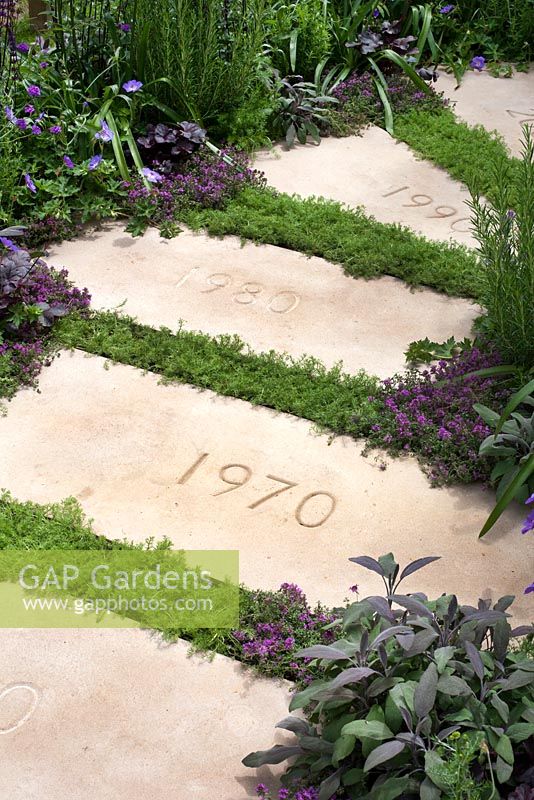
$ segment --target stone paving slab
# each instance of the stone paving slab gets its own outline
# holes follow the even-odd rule
[[[177,330],[181,318],[186,329],[200,330],[211,335],[236,333],[256,351],[275,350],[297,356],[312,354],[330,366],[342,359],[345,370],[353,373],[361,368],[385,378],[404,367],[404,352],[410,342],[427,336],[441,342],[453,334],[458,340],[468,336],[478,308],[466,300],[450,298],[427,289],[413,291],[401,281],[388,276],[370,281],[345,276],[341,267],[279,247],[249,244],[242,246],[237,238],[215,239],[185,231],[173,240],[162,239],[156,230],[149,230],[143,237],[133,238],[118,225],[54,247],[51,251],[50,264],[66,267],[77,285],[89,287],[95,308],[114,308],[125,302],[121,310],[156,328],[162,325]]]
[[[217,655],[213,661],[187,656],[187,643],[168,645],[144,631],[72,630],[17,630],[0,632],[0,748],[3,760],[1,797],[11,800],[149,800],[156,798],[212,800],[242,800],[253,797],[255,783],[273,774],[268,767],[257,771],[244,768],[239,761],[251,750],[271,747],[274,725],[287,715],[289,684],[257,678],[231,660]],[[285,741],[278,731],[277,741]]]
[[[254,165],[265,172],[269,184],[280,191],[303,196],[320,196],[342,202],[352,207],[361,206],[379,221],[389,223],[401,223],[431,239],[455,241],[472,247],[476,244],[469,231],[469,210],[465,204],[469,196],[466,188],[448,176],[446,172],[426,161],[418,159],[408,146],[396,140],[380,127],[369,127],[359,136],[323,139],[319,146],[299,145],[288,151],[278,144],[272,151],[259,153]]]
[[[65,353],[42,373],[41,394],[21,391],[10,404],[7,416],[0,419],[0,484],[19,498],[43,502],[76,496],[100,533],[119,538],[170,537],[177,547],[200,549],[239,549],[241,580],[250,587],[275,588],[285,581],[296,581],[313,598],[332,604],[341,602],[352,584],[359,583],[363,594],[383,592],[378,577],[356,568],[346,560],[361,553],[376,556],[393,549],[400,563],[427,555],[442,555],[441,566],[433,565],[408,582],[405,590],[424,591],[431,595],[455,591],[466,601],[474,601],[489,590],[494,597],[518,593],[515,611],[518,620],[529,621],[534,615],[532,597],[521,592],[532,579],[534,539],[520,535],[522,509],[510,509],[487,538],[479,542],[477,535],[493,504],[493,494],[475,486],[432,490],[414,459],[393,460],[384,472],[372,458],[361,458],[361,445],[349,438],[330,439],[317,435],[306,421],[183,385],[158,385],[157,377],[119,364],[104,370],[104,359]]]
[[[517,73],[510,79],[492,77],[487,71],[479,73],[471,71],[466,72],[458,89],[454,76],[441,71],[436,88],[455,103],[455,112],[459,118],[473,125],[480,124],[490,131],[497,130],[503,137],[513,155],[519,156],[521,152],[521,134],[522,124],[534,125],[534,68],[527,73]]]

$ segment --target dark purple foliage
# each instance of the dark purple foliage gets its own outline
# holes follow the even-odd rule
[[[158,171],[163,174],[171,174],[184,158],[196,151],[206,138],[206,131],[194,123],[185,121],[177,125],[167,125],[162,123],[148,125],[145,134],[137,138],[141,154],[145,163],[158,164]]]
[[[447,361],[443,361],[421,372],[413,370],[384,381],[382,390],[378,398],[382,404],[381,419],[374,426],[370,437],[372,444],[393,451],[408,451],[416,453],[428,467],[429,478],[436,484],[484,480],[488,478],[491,465],[478,456],[479,445],[492,432],[472,407],[475,402],[498,407],[508,395],[495,377],[463,377],[469,373],[501,363],[498,353],[473,348]]]
[[[371,54],[383,49],[388,48],[401,55],[409,55],[417,52],[417,48],[412,47],[413,43],[416,42],[416,38],[410,35],[405,37],[400,37],[401,28],[401,24],[400,20],[390,21],[385,20],[381,26],[380,31],[365,30],[360,33],[356,41],[345,44],[349,48],[358,48],[362,54]]]
[[[508,800],[534,800],[534,787],[524,784],[517,787],[513,792],[508,795]]]

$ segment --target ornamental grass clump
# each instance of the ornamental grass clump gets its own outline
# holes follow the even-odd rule
[[[483,199],[475,191],[470,206],[473,212],[473,230],[484,269],[481,300],[487,311],[487,330],[506,361],[529,368],[534,364],[534,144],[530,129],[525,124],[522,159],[516,165],[503,155],[495,164],[493,171],[493,199],[491,203]]]
[[[465,483],[489,478],[491,466],[485,459],[479,457],[479,446],[492,431],[472,405],[478,404],[502,406],[509,394],[497,376],[471,375],[476,371],[496,366],[503,362],[497,352],[473,347],[448,360],[442,360],[421,372],[415,369],[383,381],[381,390],[375,399],[381,403],[378,422],[373,425],[368,438],[369,445],[384,448],[392,453],[411,452],[418,456],[432,483],[436,485],[460,482]]]
[[[376,559],[364,555],[349,560],[382,576],[386,596],[370,596],[347,607],[332,626],[337,639],[331,644],[303,648],[295,657],[312,660],[321,675],[292,698],[289,711],[300,711],[299,716],[288,716],[276,726],[294,734],[293,742],[249,754],[242,762],[252,768],[292,760],[282,779],[285,798],[297,798],[296,788],[306,784],[317,788],[313,800],[394,800],[398,798],[495,800],[501,798],[531,797],[534,778],[534,659],[510,644],[513,638],[526,636],[534,630],[530,625],[512,629],[508,610],[514,599],[508,595],[492,605],[490,600],[479,600],[477,606],[461,605],[454,594],[444,594],[432,601],[424,593],[400,594],[399,583],[438,558],[434,556],[415,560],[401,572],[391,553]]]

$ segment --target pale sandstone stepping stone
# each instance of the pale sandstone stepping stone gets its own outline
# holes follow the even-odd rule
[[[534,125],[534,68],[527,73],[517,73],[510,79],[492,77],[487,71],[479,73],[471,71],[466,72],[458,89],[455,77],[441,71],[437,87],[438,91],[443,91],[444,95],[455,103],[454,109],[457,116],[471,125],[480,124],[489,131],[497,131],[501,134],[513,155],[520,156],[521,149],[522,124]]]
[[[478,308],[466,300],[450,298],[428,289],[411,291],[402,281],[387,276],[369,281],[345,275],[341,267],[279,247],[248,244],[243,247],[237,238],[215,239],[185,231],[173,240],[162,239],[156,230],[149,230],[143,237],[133,238],[119,226],[53,247],[49,263],[66,267],[76,284],[90,288],[93,307],[111,309],[124,303],[121,310],[154,327],[166,326],[176,331],[181,318],[185,328],[212,334],[237,334],[256,351],[275,350],[297,356],[309,353],[330,366],[342,360],[346,371],[354,373],[361,368],[385,378],[404,367],[404,351],[410,342],[427,336],[440,342],[454,335],[458,340],[468,336]]]
[[[168,645],[140,630],[30,630],[0,631],[0,746],[3,760],[1,797],[11,800],[127,800],[152,800],[156,798],[242,800],[253,797],[256,783],[272,774],[267,767],[257,772],[241,765],[241,759],[251,750],[271,747],[274,725],[288,714],[289,683],[262,680],[229,659],[216,655],[213,662],[197,657],[188,658],[186,642]],[[278,743],[285,741],[278,731]]]
[[[268,152],[263,152],[256,158],[255,166],[265,172],[269,184],[281,191],[306,197],[319,196],[342,202],[352,207],[363,206],[365,211],[381,222],[400,223],[431,239],[455,241],[472,247],[476,244],[470,233],[469,210],[465,203],[469,196],[466,188],[448,176],[446,172],[426,161],[418,159],[408,146],[396,140],[380,127],[368,127],[361,135],[342,138],[324,138],[319,146],[299,145],[288,151],[279,146]]]
[[[104,369],[106,361],[77,352],[63,355],[42,373],[41,394],[21,391],[10,404],[6,418],[0,418],[0,484],[21,499],[45,502],[76,496],[101,533],[143,541],[147,536],[169,536],[178,548],[240,550],[240,579],[250,587],[275,588],[285,581],[297,581],[310,596],[330,604],[341,602],[352,584],[359,583],[363,594],[382,592],[379,578],[348,563],[348,557],[363,554],[376,556],[393,549],[400,564],[425,555],[443,555],[441,566],[433,565],[408,582],[406,588],[434,595],[456,591],[464,601],[474,601],[489,589],[494,597],[517,593],[516,618],[528,622],[533,616],[532,596],[521,593],[534,576],[534,538],[520,535],[522,509],[509,510],[489,536],[480,542],[476,536],[493,505],[494,495],[476,486],[432,490],[414,459],[393,460],[383,472],[372,458],[361,458],[361,444],[345,437],[330,442],[326,436],[318,436],[308,422],[185,385],[158,385],[157,377],[120,364]]]

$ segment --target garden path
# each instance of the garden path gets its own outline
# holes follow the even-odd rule
[[[394,139],[383,129],[373,126],[363,130],[362,135],[343,138],[324,138],[318,146],[298,144],[288,152],[279,144],[270,151],[264,151],[256,157],[255,166],[265,172],[268,184],[281,191],[306,197],[321,196],[342,202],[352,207],[363,206],[365,211],[381,222],[402,224],[431,239],[440,240],[451,240],[474,247],[474,241],[469,229],[469,210],[465,204],[469,196],[466,188],[449,176],[446,172],[426,161],[419,160],[407,145]]]
[[[344,275],[342,268],[280,247],[240,243],[235,237],[216,239],[186,231],[170,241],[160,237],[157,230],[149,230],[143,237],[133,238],[118,224],[52,248],[48,262],[59,268],[65,266],[76,285],[90,287],[93,308],[113,309],[121,305],[121,310],[156,328],[163,325],[175,331],[182,320],[184,328],[211,334],[237,334],[256,351],[274,350],[296,356],[310,354],[331,366],[342,359],[345,371],[355,373],[362,368],[383,378],[404,368],[404,352],[411,341],[427,337],[440,342],[453,335],[460,340],[469,335],[478,308],[467,300],[451,298],[428,289],[411,290],[404,282],[388,276],[370,281]]]
[[[255,783],[279,771],[265,767],[257,774],[241,765],[239,759],[257,745],[264,748],[272,746],[274,725],[287,714],[289,684],[253,677],[232,660],[216,655],[213,661],[187,655],[187,643],[166,644],[140,630],[23,630],[3,632],[0,657],[0,739],[5,761],[2,777],[2,796],[14,800],[63,798],[82,800],[98,796],[99,800],[173,798],[196,800],[244,800],[253,796]],[[284,735],[279,730],[275,741],[284,743]],[[6,687],[18,687],[5,695]]]
[[[414,458],[394,459],[384,470],[373,457],[361,458],[361,444],[344,436],[331,441],[303,420],[185,385],[158,385],[157,377],[123,365],[106,366],[104,359],[77,352],[64,354],[41,376],[41,394],[21,392],[11,402],[8,415],[0,421],[0,473],[4,486],[19,497],[46,504],[74,495],[95,523],[95,530],[112,538],[169,537],[179,549],[239,549],[241,580],[250,587],[275,588],[285,581],[296,581],[312,599],[331,604],[342,603],[350,585],[362,578],[347,557],[393,550],[399,563],[434,554],[443,556],[442,564],[430,567],[406,584],[406,591],[424,591],[433,597],[445,590],[457,591],[463,601],[474,602],[489,588],[494,598],[515,593],[531,580],[534,540],[520,535],[521,509],[511,507],[488,537],[480,542],[476,536],[492,507],[494,495],[475,486],[432,490]],[[527,622],[532,610],[528,597],[520,594],[515,605],[515,619]],[[361,587],[364,596],[382,591],[379,578],[369,573]],[[266,499],[269,492],[284,489],[277,497]]]
[[[488,130],[497,130],[503,137],[513,155],[519,156],[521,152],[521,128],[523,123],[534,125],[534,67],[526,73],[516,72],[512,79],[495,79],[487,72],[480,73],[469,71],[464,75],[460,87],[456,90],[456,81],[453,75],[449,75],[441,71],[438,86],[441,91],[455,103],[455,112],[458,117],[472,125],[481,124]]]

